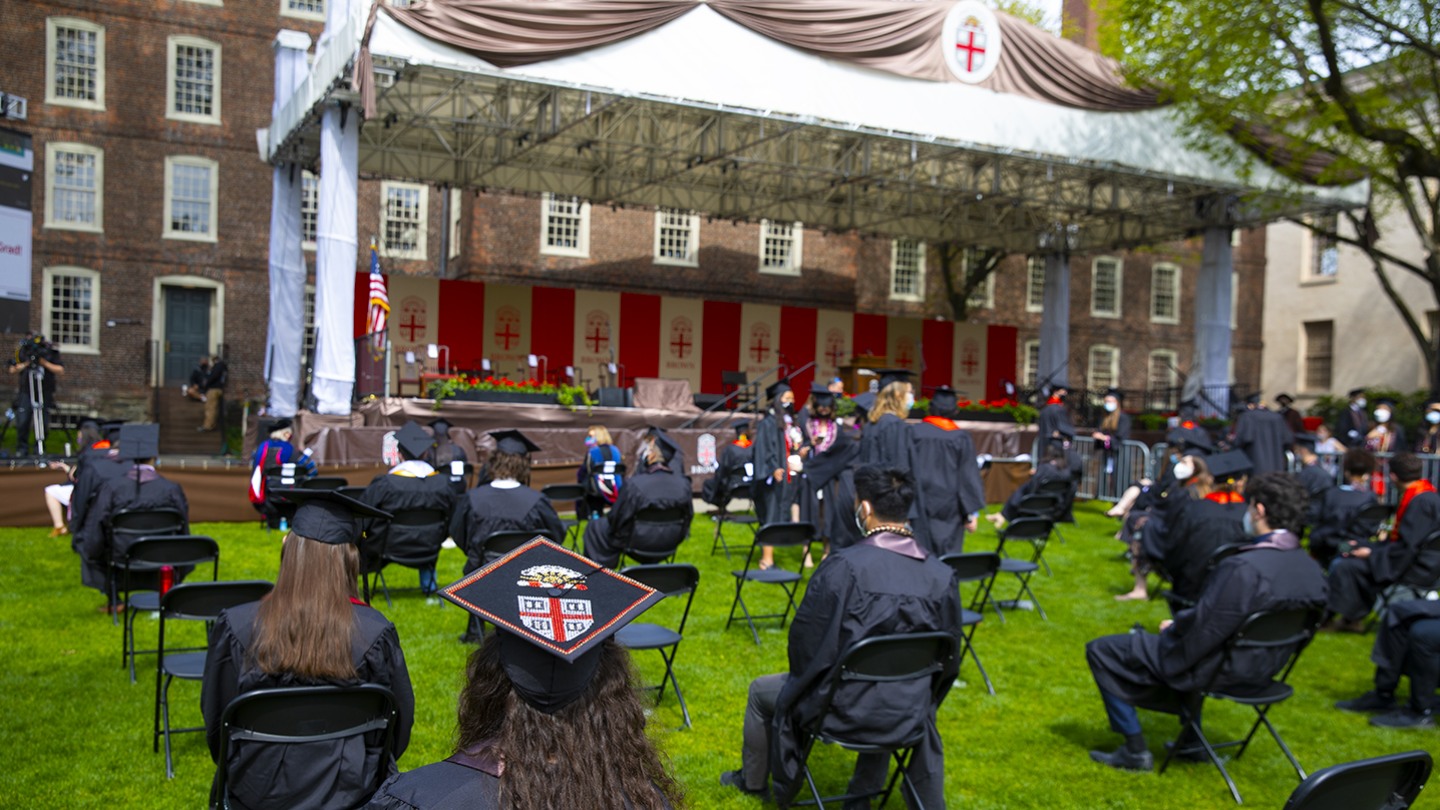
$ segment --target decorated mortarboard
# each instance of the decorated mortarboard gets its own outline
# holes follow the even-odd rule
[[[1352,398],[1352,399],[1359,396],[1363,396],[1365,393],[1365,389],[1361,387],[1351,389],[1347,393],[1347,397]]]
[[[356,519],[364,517],[391,519],[392,514],[369,505],[337,490],[328,489],[272,488],[270,492],[296,504],[297,508],[290,522],[290,530],[300,536],[326,544],[349,544],[358,542],[362,530]]]
[[[159,424],[127,424],[119,427],[118,454],[122,460],[137,460],[152,459],[158,456]]]
[[[409,421],[395,434],[396,440],[401,449],[411,458],[419,458],[434,445],[434,440],[428,432],[414,421]]]
[[[501,452],[513,455],[523,455],[538,451],[542,449],[519,431],[511,429],[512,430],[493,431],[489,435],[495,439],[497,448]]]
[[[1300,433],[1294,435],[1294,444],[1306,447],[1313,451],[1315,450],[1318,439],[1313,433]]]
[[[890,384],[898,382],[909,382],[914,373],[912,370],[904,368],[884,368],[875,370],[879,376],[879,388],[882,390]]]
[[[600,660],[597,647],[663,597],[659,592],[539,537],[439,591],[442,597],[499,628],[501,663],[517,694],[535,709],[551,714],[580,698],[588,687]]]
[[[1233,450],[1207,457],[1207,464],[1211,474],[1216,481],[1222,481],[1232,480],[1247,474],[1253,469],[1253,465],[1249,457],[1243,451]]]
[[[661,452],[663,458],[668,462],[679,451],[679,447],[661,428],[651,427],[650,432]]]
[[[791,391],[790,381],[786,378],[782,378],[767,386],[765,390],[767,397],[773,400],[777,399],[787,391]]]

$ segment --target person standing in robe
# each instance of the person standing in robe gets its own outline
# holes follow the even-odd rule
[[[853,518],[854,495],[852,466],[859,452],[859,445],[852,429],[835,418],[836,394],[827,386],[816,383],[812,387],[807,407],[808,413],[805,426],[809,448],[804,467],[805,494],[802,500],[801,520],[815,524],[824,545],[822,559],[835,549],[853,545],[860,537]]]
[[[606,568],[615,567],[627,546],[639,551],[657,555],[674,549],[687,538],[693,514],[693,498],[688,478],[673,475],[668,465],[676,458],[678,448],[666,433],[655,428],[636,450],[636,473],[628,478],[609,514],[588,521],[583,536],[585,556]],[[669,526],[637,523],[637,515],[645,509],[680,510],[686,530],[676,541]]]
[[[755,427],[753,454],[755,469],[752,496],[761,525],[779,522],[793,522],[798,519],[798,503],[803,484],[800,480],[807,448],[802,416],[796,413],[795,396],[787,381],[781,380],[765,389],[771,403],[766,414]]]
[[[1233,425],[1231,446],[1244,452],[1249,458],[1256,476],[1272,472],[1282,472],[1287,470],[1286,450],[1294,441],[1293,435],[1280,415],[1268,409],[1261,403],[1259,393],[1246,398],[1245,409],[1237,417]]]
[[[1373,412],[1374,421],[1365,438],[1365,447],[1373,453],[1401,453],[1409,450],[1403,426],[1394,420],[1396,401],[1386,396],[1377,400]]]
[[[915,442],[907,419],[916,399],[910,379],[914,372],[903,368],[877,369],[879,388],[878,393],[870,395],[863,401],[856,398],[866,412],[858,456],[854,462],[858,465],[876,465],[903,470],[912,476],[923,473],[915,466],[914,453]],[[909,523],[917,542],[925,548],[931,548],[931,536],[925,518],[925,492],[918,488],[909,518]]]
[[[1355,388],[1348,391],[1349,405],[1340,415],[1333,430],[1334,437],[1347,447],[1363,447],[1371,426],[1365,410],[1367,403],[1364,388]]]
[[[1105,414],[1096,430],[1090,434],[1094,441],[1099,468],[1098,485],[1099,492],[1120,495],[1120,485],[1122,478],[1121,461],[1124,442],[1130,439],[1132,419],[1122,408],[1123,394],[1119,389],[1111,387],[1105,394],[1103,404]]]
[[[912,425],[914,462],[918,471],[917,482],[922,493],[927,523],[931,537],[930,551],[937,557],[962,552],[965,534],[976,531],[979,513],[985,508],[985,498],[974,443],[969,433],[958,426],[955,421],[959,416],[957,391],[942,385],[933,392],[929,406],[929,414],[921,423]]]
[[[1432,401],[1427,403],[1424,418],[1425,426],[1416,443],[1415,452],[1425,455],[1435,455],[1440,454],[1440,401]]]
[[[393,513],[402,510],[430,509],[439,511],[448,517],[453,514],[459,498],[446,475],[442,475],[423,458],[434,450],[434,440],[415,422],[409,421],[395,434],[403,462],[372,480],[360,497],[361,501],[379,510]],[[366,575],[381,570],[384,555],[416,559],[439,553],[444,536],[436,540],[420,527],[392,524],[387,521],[376,521],[370,525],[360,546],[361,575]],[[421,592],[427,597],[438,589],[435,565],[418,569]]]
[[[1068,387],[1062,384],[1054,387],[1037,417],[1037,454],[1043,453],[1046,441],[1062,436],[1067,442],[1076,436],[1076,432],[1067,403],[1069,394]]]
[[[1274,399],[1279,408],[1278,413],[1284,420],[1287,426],[1293,434],[1307,433],[1302,414],[1293,407],[1294,399],[1288,393],[1281,393]]]

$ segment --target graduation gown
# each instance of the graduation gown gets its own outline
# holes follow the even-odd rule
[[[509,804],[502,802],[499,794],[501,766],[489,757],[472,756],[461,752],[446,759],[402,774],[396,774],[385,782],[366,806],[364,810],[509,810]]]
[[[584,533],[584,546],[587,556],[601,564],[612,565],[628,545],[639,551],[654,553],[671,551],[688,537],[689,526],[693,515],[693,500],[688,481],[672,474],[667,465],[657,464],[626,480],[609,515],[587,521]],[[684,513],[685,533],[677,539],[670,527],[636,523],[637,514],[644,509],[679,509]]]
[[[1326,582],[1318,565],[1300,549],[1286,550],[1252,546],[1221,561],[1207,580],[1195,606],[1176,612],[1174,624],[1164,632],[1115,635],[1092,640],[1087,646],[1087,657],[1098,688],[1138,707],[1173,712],[1179,704],[1177,693],[1192,694],[1214,682],[1217,688],[1254,686],[1268,681],[1284,666],[1288,651],[1257,648],[1235,651],[1228,669],[1222,672],[1220,649],[1252,613],[1274,609],[1323,607],[1326,600]]]
[[[1042,450],[1046,441],[1057,434],[1072,439],[1076,434],[1068,407],[1062,401],[1048,404],[1041,408],[1037,416],[1037,439]]]
[[[384,511],[416,509],[438,509],[448,517],[454,514],[459,498],[446,475],[433,472],[429,476],[418,477],[392,472],[375,477],[359,499]],[[432,567],[445,537],[427,536],[421,527],[392,526],[389,521],[378,519],[369,522],[365,535],[360,542],[361,572],[365,574],[380,570],[383,555],[408,560],[431,560],[424,567]]]
[[[815,570],[789,630],[789,674],[777,699],[771,758],[772,778],[777,799],[791,797],[805,784],[799,777],[799,730],[818,718],[826,697],[827,678],[842,653],[851,643],[865,638],[901,632],[939,631],[960,634],[962,608],[952,568],[927,554],[922,560],[874,544],[900,537],[884,533],[832,553]],[[931,701],[931,681],[926,677],[918,681],[881,684],[855,682],[841,685],[824,728],[831,733],[864,737],[879,742],[896,741],[913,734],[923,725],[924,739],[915,752],[911,772],[927,808],[943,808],[943,750],[932,712],[914,712]],[[938,678],[946,686],[957,676],[959,659],[956,655]]]
[[[1244,451],[1249,458],[1253,468],[1251,478],[1267,473],[1286,470],[1286,448],[1294,443],[1294,437],[1281,416],[1262,407],[1242,412],[1235,422],[1232,444],[1235,448]]]
[[[1043,485],[1052,481],[1074,481],[1068,468],[1061,468],[1049,463],[1042,462],[1035,470],[1031,478],[1014,491],[1002,508],[1002,516],[1008,521],[1014,520],[1018,515],[1018,507],[1020,502],[1025,496],[1038,491]]]
[[[878,465],[902,469],[916,478],[917,484],[924,471],[917,468],[914,459],[915,441],[908,422],[892,414],[883,414],[878,421],[864,425],[860,440],[860,448],[855,466]],[[917,485],[915,499],[911,508],[908,520],[917,542],[924,548],[932,548],[931,536],[926,518],[925,489]]]
[[[469,459],[462,448],[457,444],[447,439],[444,443],[439,444],[424,453],[422,459],[437,469],[446,468],[453,461],[469,462]]]
[[[736,488],[751,481],[754,469],[753,461],[754,457],[753,443],[743,446],[733,442],[724,447],[720,454],[716,471],[711,478],[702,483],[702,497],[707,503],[723,508],[729,503]]]
[[[459,502],[451,522],[450,533],[456,544],[467,556],[464,572],[469,573],[483,566],[486,561],[481,556],[481,545],[490,534],[500,531],[548,531],[556,543],[564,542],[565,530],[551,503],[538,492],[525,486],[506,488],[495,487],[493,483],[471,489]]]
[[[1336,486],[1334,476],[1316,463],[1303,466],[1297,475],[1298,480],[1306,490],[1309,497],[1306,515],[1306,524],[1312,527],[1316,526],[1319,520],[1325,493]]]
[[[804,473],[805,496],[802,501],[801,520],[815,524],[821,538],[829,542],[832,550],[852,545],[862,537],[854,519],[855,493],[852,467],[859,453],[859,443],[853,428],[837,423],[836,438],[823,452],[817,448],[806,458]]]
[[[1440,573],[1440,551],[1422,551],[1422,546],[1432,533],[1440,529],[1440,494],[1433,492],[1421,492],[1414,497],[1400,517],[1389,541],[1368,544],[1372,550],[1366,561],[1376,582],[1382,584],[1397,582],[1408,570],[1411,578],[1418,582],[1433,582]]]
[[[83,584],[105,593],[107,571],[112,560],[128,549],[128,544],[138,538],[132,537],[123,547],[111,548],[106,535],[105,525],[112,515],[122,510],[153,509],[168,508],[178,510],[182,516],[182,534],[188,534],[188,504],[180,485],[163,478],[152,468],[138,468],[127,462],[128,469],[121,469],[121,475],[105,480],[97,491],[90,508],[86,511],[82,530],[72,535],[72,547],[81,557],[81,579]],[[189,569],[175,571],[177,584]],[[149,587],[132,581],[131,587]]]
[[[756,514],[762,524],[791,521],[790,505],[798,503],[804,486],[798,473],[789,473],[788,456],[799,452],[806,444],[803,417],[797,413],[792,419],[791,425],[787,426],[783,417],[771,411],[755,427],[753,446],[754,481],[752,491]],[[799,438],[786,435],[791,426],[799,431]],[[786,474],[779,481],[773,477],[776,470],[785,470]]]
[[[1347,447],[1359,447],[1364,445],[1366,435],[1371,427],[1370,420],[1362,409],[1351,406],[1342,411],[1338,418],[1332,436]]]
[[[360,806],[385,776],[395,772],[395,762],[382,754],[382,749],[357,738],[281,746],[246,741],[232,745],[229,751],[234,777],[228,782],[232,808],[247,808],[347,808]],[[268,674],[254,667],[250,654],[259,602],[252,602],[223,611],[212,628],[202,684],[201,705],[211,757],[218,760],[223,710],[237,696],[255,690],[320,684],[285,674]],[[351,646],[357,677],[340,685],[370,683],[388,687],[397,701],[396,756],[406,751],[414,716],[414,695],[396,628],[379,612],[363,604],[351,604],[356,623]]]
[[[1362,522],[1358,520],[1359,514],[1364,508],[1377,502],[1373,492],[1368,489],[1356,489],[1347,484],[1330,488],[1321,495],[1317,517],[1309,533],[1309,545],[1313,557],[1326,562],[1335,555],[1341,543],[1348,540],[1363,540],[1373,535],[1376,527],[1372,521]]]
[[[75,472],[75,488],[72,492],[69,524],[72,530],[72,544],[76,541],[85,524],[86,514],[103,482],[123,476],[133,466],[132,462],[118,460],[118,449],[107,449],[89,448],[80,453]]]
[[[923,491],[927,522],[932,543],[930,551],[937,556],[962,552],[966,523],[970,515],[980,512],[985,506],[984,492],[973,442],[968,432],[957,427],[954,422],[931,417],[910,426],[914,441],[913,452],[915,467],[922,472],[917,478],[918,485]]]
[[[1171,580],[1173,593],[1187,601],[1198,599],[1208,573],[1208,562],[1212,554],[1222,546],[1242,542],[1246,539],[1243,523],[1246,507],[1244,503],[1220,503],[1213,500],[1177,495],[1162,520],[1151,519],[1142,531],[1142,549],[1152,562],[1162,567]]]

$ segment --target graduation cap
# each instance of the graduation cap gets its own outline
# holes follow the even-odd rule
[[[395,435],[398,444],[407,457],[411,459],[418,459],[434,445],[434,439],[421,426],[412,420],[407,422]]]
[[[664,597],[659,592],[539,537],[439,591],[442,597],[497,627],[500,632],[500,661],[516,693],[536,710],[552,714],[579,699],[588,687],[600,662],[599,645]]]
[[[673,458],[680,448],[663,430],[657,427],[650,427],[650,433],[661,452],[663,459],[667,462]]]
[[[766,387],[765,391],[767,396],[772,400],[776,400],[784,393],[792,390],[788,378],[782,378]]]
[[[828,385],[817,382],[813,382],[810,389],[809,394],[812,400],[820,400],[817,404],[824,405],[833,405],[835,393],[829,390]]]
[[[930,402],[930,409],[932,413],[938,411],[953,411],[958,405],[959,392],[947,386],[943,385],[938,387],[933,391]]]
[[[1317,437],[1311,433],[1300,433],[1294,435],[1294,444],[1306,447],[1313,452],[1318,441]]]
[[[1248,405],[1257,405],[1261,404],[1262,399],[1260,394],[1257,392],[1244,397],[1243,402]]]
[[[875,403],[876,397],[876,393],[867,391],[852,397],[852,401],[856,404],[857,408],[863,413],[867,412],[873,408]]]
[[[1110,387],[1105,392],[1104,396],[1113,397],[1119,401],[1123,401],[1124,395],[1120,389],[1114,387]]]
[[[890,384],[898,382],[909,382],[911,377],[914,373],[912,370],[903,368],[883,368],[875,370],[879,376],[879,388],[882,390]]]
[[[453,426],[450,422],[443,418],[437,418],[428,424],[434,430],[437,437],[448,434],[449,429]]]
[[[391,518],[392,514],[369,505],[336,490],[293,488],[272,488],[270,492],[298,505],[290,524],[291,531],[300,536],[327,544],[357,544],[362,530],[355,520],[362,517]]]
[[[159,424],[128,424],[120,426],[118,431],[119,445],[119,459],[136,461],[158,457]]]
[[[737,436],[740,435],[749,433],[751,427],[749,422],[745,420],[736,420],[729,425],[735,432]]]
[[[1347,392],[1347,397],[1352,399],[1364,395],[1365,390],[1362,386],[1358,388],[1354,388]]]
[[[1287,393],[1280,393],[1275,399],[1276,403],[1282,406],[1288,406],[1294,403],[1294,398]]]
[[[1191,431],[1187,431],[1185,436],[1181,439],[1182,451],[1187,452],[1192,449],[1208,454],[1214,451],[1214,446],[1208,435],[1203,432]]]
[[[267,433],[272,433],[284,429],[292,428],[294,422],[289,418],[282,417],[273,420],[268,424]]]
[[[1249,457],[1243,451],[1233,450],[1207,457],[1207,464],[1211,474],[1217,482],[1232,481],[1247,474],[1253,469],[1253,465]]]
[[[1381,397],[1376,400],[1374,404],[1376,408],[1383,406],[1387,407],[1393,411],[1397,403],[1395,399],[1388,397]]]
[[[520,430],[512,430],[493,431],[489,435],[495,439],[498,451],[514,455],[525,455],[542,449],[519,431]]]
[[[114,443],[118,441],[120,429],[125,425],[125,420],[106,420],[99,423],[99,427],[104,438]]]

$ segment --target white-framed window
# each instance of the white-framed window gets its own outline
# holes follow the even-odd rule
[[[577,196],[563,196],[546,193],[542,195],[541,254],[577,257],[589,257],[589,245],[590,204]]]
[[[1304,322],[1302,326],[1304,343],[1304,365],[1302,371],[1302,388],[1308,391],[1323,391],[1328,392],[1332,384],[1334,336],[1334,321],[1326,321]]]
[[[296,17],[302,19],[323,21],[325,17],[325,0],[280,0],[280,12],[282,16]]]
[[[1092,302],[1091,313],[1093,317],[1118,318],[1121,314],[1122,266],[1120,259],[1112,257],[1100,257],[1095,259],[1092,265]]]
[[[216,124],[221,123],[221,46],[208,40],[189,36],[170,36],[167,41],[167,118],[197,123]]]
[[[314,283],[306,283],[304,297],[302,363],[311,364],[316,344],[315,309],[316,289]]]
[[[1152,350],[1149,356],[1147,383],[1147,407],[1153,410],[1175,410],[1178,406],[1178,396],[1179,386],[1177,369],[1178,355],[1174,350]]]
[[[447,239],[448,247],[448,258],[456,258],[461,254],[463,229],[462,224],[462,201],[463,195],[461,189],[450,189],[448,206],[449,220],[448,226],[449,230]]]
[[[655,230],[654,261],[657,264],[698,267],[699,215],[692,212],[675,209],[661,208],[656,211]]]
[[[1038,381],[1038,374],[1040,350],[1040,340],[1026,340],[1023,345],[1023,363],[1021,377],[1021,386],[1030,389],[1034,389]]]
[[[804,228],[800,222],[778,222],[770,220],[762,220],[760,229],[759,264],[759,272],[784,275],[799,275],[801,271],[803,248],[802,236]]]
[[[103,231],[104,150],[86,144],[59,142],[46,143],[46,185],[45,224],[47,228],[96,232]]]
[[[215,242],[217,228],[218,168],[216,161],[196,156],[172,156],[165,159],[165,189],[163,238]]]
[[[302,246],[304,250],[317,250],[319,181],[318,176],[307,170],[302,170],[300,221],[301,225]]]
[[[74,266],[56,266],[43,269],[42,320],[47,337],[68,353],[99,354],[99,340],[101,279],[98,271]]]
[[[381,255],[388,257],[417,260],[424,260],[427,256],[428,208],[428,187],[420,184],[386,181],[381,184],[382,201],[380,230],[381,234]]]
[[[1338,231],[1339,223],[1338,214],[1309,217],[1309,222],[1324,233],[1308,231],[1302,255],[1302,280],[1314,282],[1333,281],[1338,274],[1339,243],[1334,234]]]
[[[105,27],[89,21],[70,17],[50,17],[46,22],[45,99],[47,103],[98,110],[105,109]]]
[[[907,238],[892,239],[891,300],[918,301],[923,300],[925,285],[925,242]]]
[[[967,301],[967,310],[986,309],[994,309],[994,301],[995,271],[991,271],[972,291]],[[966,249],[962,255],[962,264],[963,278],[968,278],[971,268],[975,262],[974,249]]]
[[[1087,388],[1094,391],[1101,391],[1118,385],[1119,351],[1116,347],[1101,344],[1092,346],[1089,351],[1087,377]]]
[[[1026,304],[1025,308],[1027,312],[1042,312],[1044,307],[1045,269],[1045,259],[1041,256],[1030,256],[1027,260],[1027,275]]]
[[[1152,268],[1151,320],[1158,323],[1179,324],[1179,312],[1181,268],[1175,264],[1165,263],[1157,263]]]

